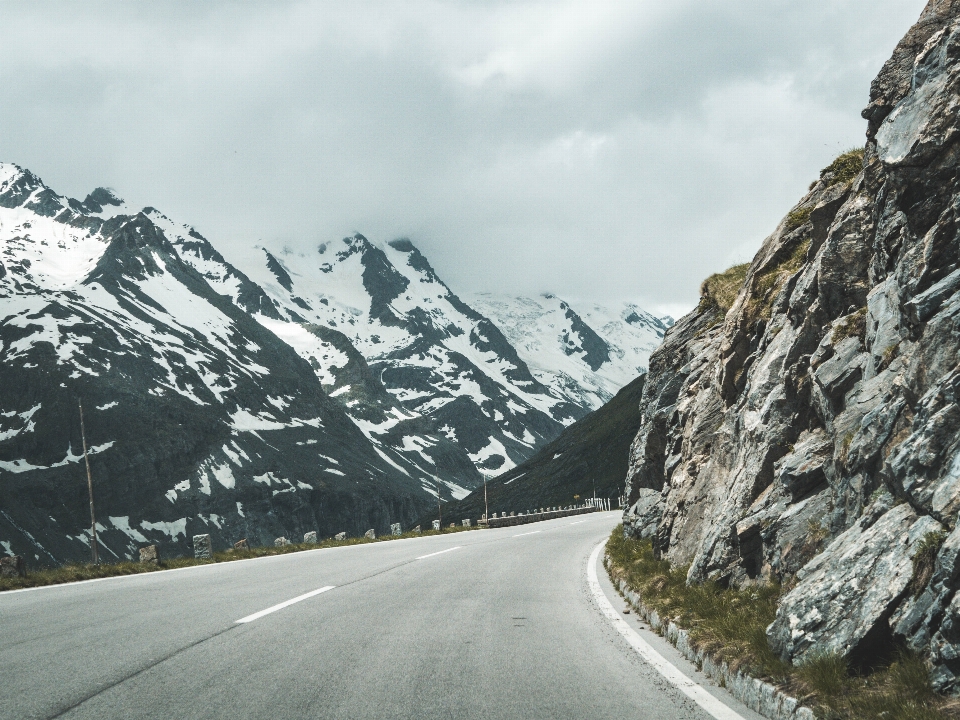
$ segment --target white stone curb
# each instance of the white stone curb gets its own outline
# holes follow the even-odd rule
[[[726,662],[717,663],[709,654],[694,649],[690,642],[688,631],[677,627],[672,621],[664,623],[656,612],[648,608],[642,603],[638,594],[629,588],[625,581],[611,577],[613,585],[629,604],[656,632],[660,633],[688,660],[693,663],[706,675],[725,688],[744,705],[772,720],[816,720],[816,716],[811,709],[800,705],[798,700],[785,694],[771,684],[737,671],[731,671]]]

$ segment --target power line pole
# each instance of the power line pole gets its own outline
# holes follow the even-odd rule
[[[484,489],[485,511],[484,518],[489,520],[489,514],[487,496],[487,478],[486,473],[483,473],[484,483]]]
[[[443,529],[442,516],[441,503],[439,478],[437,476],[436,483],[437,490],[438,508],[438,516],[440,527],[441,534]]]
[[[91,472],[88,457],[87,446],[85,436],[85,429],[82,405],[82,401],[78,399],[80,413],[83,450],[87,476],[91,520],[92,540],[91,546],[93,564],[98,564],[98,558],[97,535]]]

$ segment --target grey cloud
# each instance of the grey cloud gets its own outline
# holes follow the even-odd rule
[[[304,246],[359,231],[376,240],[410,235],[455,289],[530,292],[550,290],[569,297],[640,300],[649,306],[691,306],[703,276],[749,256],[813,177],[838,151],[862,142],[864,106],[870,80],[922,8],[923,0],[749,1],[734,3],[664,0],[638,3],[205,3],[5,5],[0,31],[0,158],[28,166],[61,191],[81,196],[98,184],[111,185],[133,202],[153,205],[205,232],[229,257],[263,238]]]

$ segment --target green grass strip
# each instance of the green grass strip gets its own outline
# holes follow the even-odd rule
[[[383,542],[411,538],[451,534],[485,528],[475,526],[467,527],[458,526],[439,531],[431,530],[420,533],[407,532],[398,536],[386,535],[373,539],[364,537],[350,538],[340,541],[330,539],[315,543],[299,543],[282,546],[263,546],[242,550],[230,550],[214,553],[212,559],[197,559],[190,557],[177,557],[163,560],[160,565],[127,561],[95,565],[89,564],[69,564],[53,568],[44,568],[26,572],[26,577],[0,578],[0,592],[5,591],[75,582],[87,580],[157,572],[173,569],[294,553],[313,550]]]

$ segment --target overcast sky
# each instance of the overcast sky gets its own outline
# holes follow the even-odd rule
[[[259,241],[309,247],[359,231],[375,241],[410,236],[456,292],[554,293],[567,298],[640,301],[648,308],[676,314],[695,305],[703,277],[752,256],[762,240],[836,153],[863,142],[869,83],[923,7],[925,0],[651,0],[571,2],[350,2],[175,3],[5,3],[0,6],[0,159],[29,167],[59,192],[82,198],[98,184],[115,188],[122,197],[194,225],[230,258]]]

